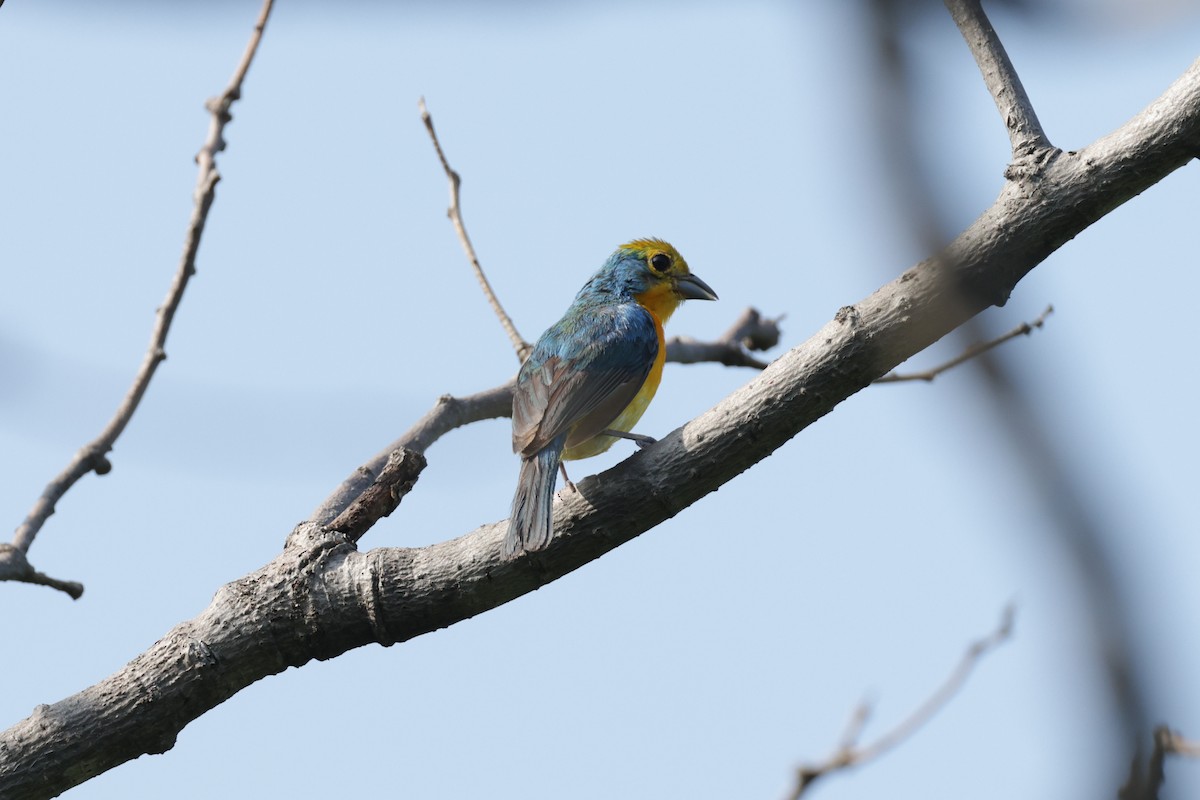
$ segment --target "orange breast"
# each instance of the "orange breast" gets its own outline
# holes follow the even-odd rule
[[[655,319],[660,345],[663,340],[662,326],[679,306],[681,301],[672,284],[667,281],[663,281],[635,297],[639,304],[648,310]]]

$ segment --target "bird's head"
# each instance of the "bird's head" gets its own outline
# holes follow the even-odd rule
[[[664,322],[684,299],[717,300],[717,295],[704,281],[691,273],[686,261],[672,245],[659,239],[637,239],[623,245],[610,257],[606,269],[620,286],[657,317]]]

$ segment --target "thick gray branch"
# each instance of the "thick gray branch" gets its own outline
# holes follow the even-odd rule
[[[506,523],[491,523],[459,538],[420,549],[380,548],[362,554],[342,536],[308,523],[297,528],[280,557],[249,576],[220,589],[207,611],[170,631],[161,641],[108,679],[51,706],[39,706],[32,716],[0,734],[0,797],[48,798],[140,754],[165,751],[186,724],[257,680],[314,659],[327,659],[364,644],[401,642],[480,614],[563,576],[682,511],[775,450],[847,398],[989,305],[1003,303],[1016,283],[1048,255],[1112,209],[1146,189],[1200,153],[1200,64],[1198,60],[1163,96],[1119,130],[1079,152],[1059,154],[1035,174],[1006,184],[996,202],[940,255],[920,263],[857,304],[843,308],[821,330],[701,416],[603,474],[584,479],[555,506],[556,538],[546,550],[505,563],[499,559]]]

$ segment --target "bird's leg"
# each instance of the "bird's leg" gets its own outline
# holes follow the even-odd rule
[[[654,438],[649,436],[628,432],[609,429],[604,429],[600,434],[633,441],[637,444],[639,448],[643,449],[658,441]]]
[[[577,491],[574,483],[568,477],[564,462],[560,461],[560,468],[566,487],[573,491]]]

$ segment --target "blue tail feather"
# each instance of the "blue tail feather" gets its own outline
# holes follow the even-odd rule
[[[522,460],[516,492],[513,499],[509,528],[503,544],[503,555],[505,559],[513,559],[522,552],[541,550],[549,544],[553,534],[552,520],[553,500],[557,473],[566,436],[558,437],[532,457]]]

